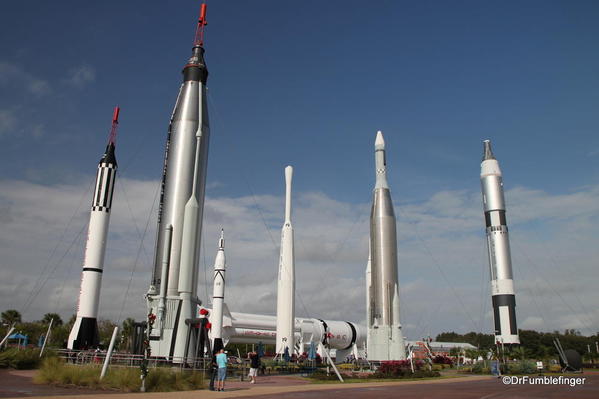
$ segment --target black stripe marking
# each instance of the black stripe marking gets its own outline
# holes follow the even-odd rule
[[[343,350],[346,350],[352,347],[354,344],[356,340],[357,333],[355,328],[353,324],[350,322],[345,322],[350,326],[352,333],[352,338],[350,344]]]
[[[97,192],[96,193],[95,204],[99,204],[100,202],[100,197],[103,180],[104,170],[105,169],[101,168],[99,169],[98,184],[98,185],[96,189]]]
[[[181,310],[181,301],[179,301],[176,314],[175,322],[172,334],[171,345],[169,353],[169,357],[173,357],[174,353],[176,337],[177,337],[178,324],[180,316]]]
[[[103,273],[103,270],[98,268],[84,267],[83,270],[83,272],[88,271],[92,272]]]
[[[502,295],[496,295],[492,296],[492,301],[494,310],[495,324],[496,335],[501,335],[501,330],[499,312],[499,306],[507,306],[509,310],[510,334],[517,335],[518,331],[516,321],[515,309],[516,305],[515,299],[515,295],[511,294],[504,294]]]

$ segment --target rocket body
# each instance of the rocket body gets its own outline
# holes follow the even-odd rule
[[[194,193],[198,208],[197,218],[200,231],[202,218],[210,131],[207,108],[206,89],[207,71],[203,57],[204,49],[196,46],[193,50],[193,55],[183,71],[183,80],[169,126],[166,147],[158,222],[158,231],[153,278],[153,284],[157,289],[162,283],[167,283],[167,295],[178,295],[178,288],[185,207]],[[165,230],[168,225],[173,227],[168,278],[166,282],[160,281],[165,234]],[[198,150],[200,162],[198,173],[194,173],[196,156]],[[201,136],[199,150],[196,137],[198,130]],[[195,179],[196,192],[192,193]]]
[[[276,352],[282,355],[287,347],[290,355],[294,354],[294,340],[295,302],[294,298],[295,294],[295,277],[293,228],[291,222],[291,186],[293,169],[290,165],[285,168],[286,188],[285,219],[281,234],[281,241],[280,256],[278,276],[277,301],[276,344]]]
[[[97,322],[101,284],[112,201],[117,169],[117,164],[115,156],[115,146],[113,134],[111,132],[111,138],[106,148],[105,153],[99,163],[93,197],[85,252],[76,320],[68,337],[67,348],[76,350],[91,348],[97,346],[99,341]],[[118,106],[113,117],[113,133],[118,122]]]
[[[203,56],[204,50],[200,43],[192,48],[192,56],[182,70],[183,80],[170,121],[165,152],[152,283],[147,295],[149,313],[165,315],[150,331],[151,352],[155,356],[172,357],[173,362],[178,363],[197,356],[195,345],[199,331],[189,320],[197,317],[197,308],[201,303],[197,296],[198,263],[200,250],[210,130],[207,107],[206,86],[208,73]]]
[[[370,220],[370,259],[369,266],[370,272],[365,273],[371,277],[366,283],[368,299],[367,332],[367,345],[368,359],[376,361],[395,360],[405,359],[405,347],[399,317],[399,291],[397,261],[396,219],[386,176],[385,142],[380,131],[376,135],[375,148],[376,182],[373,194],[373,201]]]
[[[490,141],[485,139],[483,159],[481,166],[481,183],[485,221],[492,293],[492,301],[494,314],[495,336],[495,341],[504,344],[520,344],[516,320],[515,308],[516,304],[511,261],[511,256],[506,218],[506,210],[503,189],[502,174],[499,165],[492,152]]]
[[[212,326],[211,330],[212,348],[223,347],[222,337],[223,321],[223,313],[225,289],[225,281],[226,261],[224,249],[224,232],[221,230],[221,237],[219,241],[219,248],[216,256],[214,268],[213,293],[213,307],[210,319]]]

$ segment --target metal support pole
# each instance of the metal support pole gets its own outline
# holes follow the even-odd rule
[[[9,330],[5,337],[3,339],[0,343],[0,347],[2,347],[7,340],[8,338],[12,333],[15,329],[14,324]]]
[[[334,370],[338,378],[341,382],[345,382],[344,381],[337,368],[331,358],[328,351],[326,349],[322,343],[319,343],[320,347],[321,347],[322,351],[326,356],[330,364]]]
[[[101,373],[100,378],[101,379],[105,376],[110,360],[113,350],[117,335],[118,331],[118,326],[115,326],[113,332],[106,357],[103,365]]]
[[[43,354],[45,347],[51,332],[51,328],[53,323],[53,318],[51,318],[47,331],[45,338],[44,336],[44,341],[41,349],[39,357],[41,358]]]

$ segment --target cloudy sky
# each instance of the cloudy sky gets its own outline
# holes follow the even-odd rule
[[[490,292],[479,181],[482,139],[490,138],[504,174],[520,327],[548,331],[574,328],[588,334],[599,331],[598,301],[599,217],[599,54],[597,48],[599,5],[592,1],[462,2],[414,1],[243,2],[210,0],[205,48],[209,72],[211,138],[199,292],[203,300],[211,296],[204,277],[210,278],[220,228],[225,228],[227,241],[227,302],[233,311],[275,314],[277,255],[283,216],[284,166],[294,165],[294,224],[296,235],[297,314],[303,316],[363,322],[365,315],[364,279],[371,191],[374,183],[373,139],[377,129],[384,130],[387,146],[388,173],[398,221],[402,322],[409,339],[445,332],[492,331]],[[144,295],[150,280],[156,224],[156,200],[168,120],[177,95],[181,69],[190,53],[199,5],[197,1],[70,2],[25,1],[6,3],[0,16],[0,280],[0,309],[17,308],[30,320],[54,310],[66,318],[75,312],[95,168],[106,143],[113,106],[122,107],[117,148],[119,166],[100,306],[101,317],[116,320],[145,315]]]

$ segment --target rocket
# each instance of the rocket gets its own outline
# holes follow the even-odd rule
[[[520,344],[515,311],[515,298],[508,230],[506,219],[506,210],[503,189],[502,174],[498,162],[495,158],[491,149],[491,144],[489,140],[483,140],[483,156],[480,175],[484,214],[486,225],[487,247],[488,251],[492,292],[492,301],[494,314],[495,336],[496,342],[503,344]]]
[[[367,311],[367,359],[373,361],[402,360],[406,358],[404,341],[399,316],[399,296],[396,227],[396,220],[386,176],[385,142],[381,131],[377,131],[375,142],[375,162],[376,178],[370,220],[370,258],[367,268],[366,275],[371,277],[366,281],[368,298]]]
[[[210,130],[207,110],[206,85],[208,72],[204,58],[203,33],[206,23],[206,4],[202,4],[191,56],[182,71],[183,79],[169,125],[164,160],[152,283],[147,296],[149,311],[164,315],[159,324],[160,328],[155,327],[150,333],[152,353],[156,356],[172,356],[178,359],[194,355],[194,339],[190,339],[192,325],[185,323],[196,316],[195,311],[200,302],[197,296],[198,262],[201,237]]]
[[[212,326],[211,330],[212,346],[214,349],[223,347],[222,331],[223,327],[223,313],[225,289],[225,281],[226,261],[224,249],[225,245],[224,235],[224,231],[221,229],[221,236],[219,240],[219,246],[215,261],[214,268],[213,293],[212,313],[210,319]]]
[[[97,321],[100,292],[110,215],[117,169],[117,162],[115,156],[115,149],[116,133],[120,108],[116,106],[113,113],[112,123],[107,146],[104,154],[99,162],[91,209],[87,240],[85,252],[76,320],[69,335],[67,348],[76,350],[85,349],[97,346],[99,342]]]
[[[285,168],[286,191],[285,210],[285,220],[282,228],[279,266],[278,277],[277,300],[276,339],[276,354],[284,354],[286,347],[290,355],[294,354],[295,304],[295,280],[294,247],[293,228],[291,222],[291,188],[293,169],[290,165]]]

